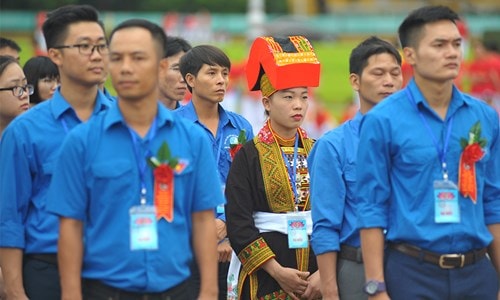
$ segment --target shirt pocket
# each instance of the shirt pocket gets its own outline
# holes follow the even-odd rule
[[[139,190],[139,183],[133,171],[133,166],[129,161],[123,160],[117,160],[119,161],[101,162],[97,162],[91,165],[92,181],[90,188],[90,193],[95,195],[91,196],[94,199],[98,198],[107,199],[107,203],[118,202],[122,203],[126,200],[130,200],[135,191]]]

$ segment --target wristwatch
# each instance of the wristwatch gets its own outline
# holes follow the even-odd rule
[[[364,286],[363,291],[367,294],[371,296],[373,296],[381,292],[385,292],[386,290],[386,286],[384,282],[382,282],[374,280],[369,280],[371,281],[366,282]]]

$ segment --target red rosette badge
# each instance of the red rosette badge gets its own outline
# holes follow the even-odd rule
[[[460,158],[459,173],[459,192],[465,197],[470,197],[473,203],[476,204],[477,200],[477,188],[475,168],[475,163],[483,158],[485,154],[484,148],[487,144],[487,140],[481,137],[481,126],[478,120],[471,128],[469,132],[469,139],[462,138],[460,141],[463,151]]]

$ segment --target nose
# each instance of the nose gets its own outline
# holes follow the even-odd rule
[[[394,78],[390,73],[386,73],[383,78],[383,82],[382,82],[385,87],[393,87],[394,85]]]

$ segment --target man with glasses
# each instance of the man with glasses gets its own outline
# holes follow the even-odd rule
[[[0,147],[0,222],[0,265],[4,274],[7,299],[60,299],[59,275],[57,261],[58,218],[46,212],[47,194],[54,167],[63,140],[70,130],[110,107],[111,103],[97,88],[105,75],[108,48],[103,27],[98,18],[98,13],[93,7],[86,5],[68,5],[51,12],[43,26],[43,30],[50,59],[58,66],[61,84],[50,101],[43,102],[17,118],[4,131]]]

